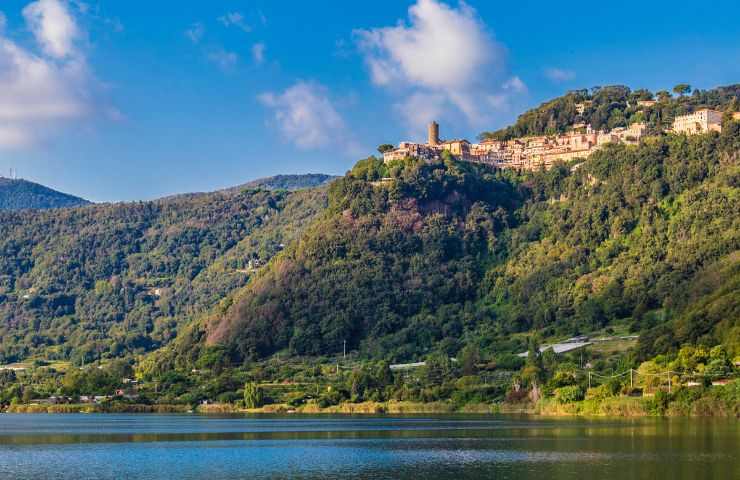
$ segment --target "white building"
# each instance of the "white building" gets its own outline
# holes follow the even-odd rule
[[[691,114],[675,117],[672,129],[674,133],[681,133],[692,134],[705,133],[712,131],[721,132],[722,116],[722,112],[706,108],[697,111]]]

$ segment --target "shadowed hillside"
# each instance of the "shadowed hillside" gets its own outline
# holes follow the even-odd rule
[[[47,209],[79,206],[89,204],[87,200],[57,191],[36,183],[25,180],[19,179],[18,180],[0,177],[0,210],[41,209]]]

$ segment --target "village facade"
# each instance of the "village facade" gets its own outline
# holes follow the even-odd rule
[[[511,168],[525,170],[548,169],[558,162],[564,162],[587,157],[592,153],[607,144],[620,143],[631,145],[637,144],[647,134],[647,126],[643,123],[634,123],[626,127],[615,128],[608,131],[602,130],[593,130],[591,126],[583,123],[573,125],[569,132],[562,134],[525,137],[506,140],[487,139],[477,143],[472,143],[465,139],[439,140],[439,125],[433,121],[428,126],[428,138],[426,143],[401,142],[398,147],[382,154],[386,163],[411,157],[429,161],[439,158],[446,151],[459,160],[490,164],[500,168]],[[702,109],[688,115],[676,117],[671,131],[675,133],[695,134],[721,130],[722,112],[709,109]]]

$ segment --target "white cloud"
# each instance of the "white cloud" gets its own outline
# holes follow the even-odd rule
[[[260,65],[260,64],[264,63],[266,47],[264,43],[257,43],[253,45],[251,50],[253,58],[256,64]]]
[[[469,123],[478,125],[489,120],[494,107],[480,101],[489,95],[510,96],[527,90],[520,79],[504,81],[500,78],[505,72],[505,50],[495,40],[472,8],[461,2],[456,8],[436,0],[418,0],[409,10],[409,21],[399,21],[396,26],[354,31],[357,42],[365,58],[373,83],[403,96],[395,108],[405,109],[412,105],[429,114],[446,115],[462,114]],[[420,114],[406,112],[405,117],[413,123],[413,128],[420,128],[432,118],[422,119]],[[425,104],[423,98],[433,103]]]
[[[197,22],[193,24],[185,32],[186,37],[190,39],[193,44],[198,44],[202,39],[205,32],[205,27],[201,22]]]
[[[511,91],[518,93],[522,93],[527,91],[527,88],[523,81],[517,76],[513,76],[505,82],[504,82],[502,86],[503,90]]]
[[[574,71],[558,68],[546,68],[544,71],[546,77],[552,81],[558,83],[566,82],[575,79],[576,75]]]
[[[251,26],[247,24],[245,18],[243,14],[239,12],[229,12],[222,16],[217,19],[226,27],[234,26],[240,29],[245,32],[251,32]]]
[[[70,121],[82,119],[100,110],[96,103],[96,91],[101,88],[90,70],[83,52],[76,46],[76,40],[83,36],[65,3],[58,0],[39,0],[28,5],[22,12],[29,29],[34,35],[36,45],[24,46],[9,38],[0,29],[0,148],[21,148],[33,146],[40,140],[69,125]]]
[[[333,144],[347,147],[349,144],[346,125],[342,117],[329,98],[326,88],[321,85],[299,81],[281,93],[270,92],[262,94],[258,98],[261,103],[272,110],[274,122],[286,140],[305,150],[322,148]]]
[[[236,65],[239,59],[239,57],[236,53],[219,48],[214,50],[209,51],[206,55],[207,59],[218,66],[223,70],[228,70]]]
[[[367,59],[371,67],[375,83],[383,86],[396,79],[432,88],[459,89],[468,86],[479,69],[485,65],[499,60],[500,52],[471,9],[463,4],[457,10],[434,0],[420,0],[409,9],[410,25],[400,24],[396,26],[358,32],[365,48],[370,52]]]
[[[60,59],[73,55],[75,51],[75,41],[79,35],[79,31],[75,22],[64,3],[59,0],[39,0],[28,5],[23,11],[23,15],[29,27],[37,41],[48,55]]]

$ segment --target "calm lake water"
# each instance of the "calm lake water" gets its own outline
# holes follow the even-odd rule
[[[734,419],[711,420],[679,419],[550,419],[496,416],[416,417],[224,417],[185,415],[24,415],[0,414],[0,479],[92,479],[99,480],[202,479],[217,480],[248,479],[432,479],[459,480],[485,478],[506,479],[543,479],[576,478],[584,480],[639,479],[740,479],[740,422]]]

